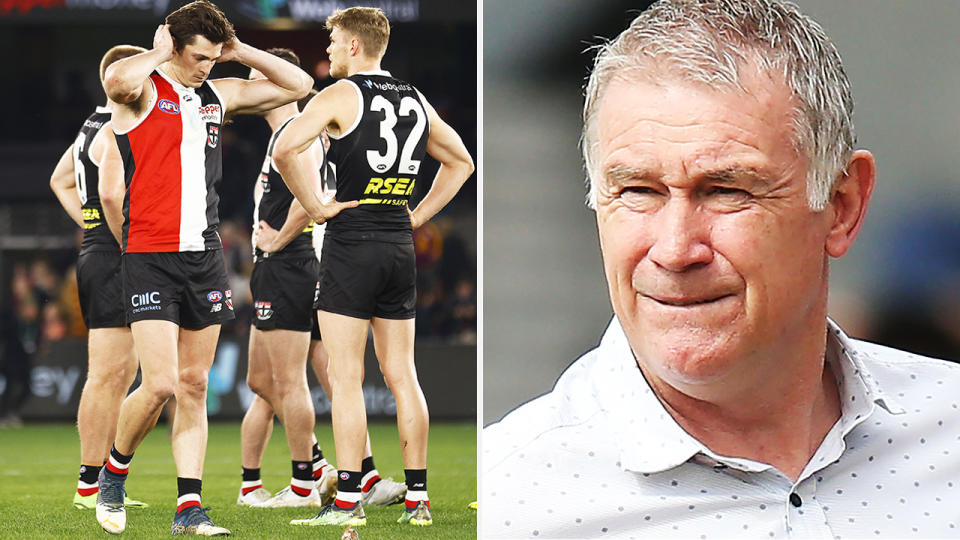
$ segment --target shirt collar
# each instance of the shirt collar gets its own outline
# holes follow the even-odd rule
[[[369,71],[365,71],[357,72],[356,75],[375,76],[380,76],[391,77],[390,71],[382,70],[371,70]]]
[[[685,431],[666,410],[641,373],[619,320],[614,315],[597,349],[599,361],[595,368],[593,393],[617,430],[621,469],[650,474],[677,467],[695,457],[702,462],[752,472],[759,472],[770,469],[770,465],[746,459],[718,455]],[[876,403],[893,415],[906,411],[883,391],[865,366],[856,341],[852,340],[832,321],[828,319],[827,359],[837,379],[842,406],[839,430],[830,430],[834,440],[825,440],[823,445],[835,446],[840,453],[843,448],[843,437],[872,414]]]

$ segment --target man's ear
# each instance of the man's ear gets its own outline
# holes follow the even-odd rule
[[[838,179],[827,208],[833,215],[831,226],[825,243],[826,253],[835,258],[841,257],[849,250],[861,229],[876,179],[876,165],[873,155],[865,150],[857,150],[852,155],[844,171]]]

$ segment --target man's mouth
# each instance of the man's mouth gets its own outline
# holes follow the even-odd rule
[[[719,301],[733,295],[727,294],[704,296],[667,296],[649,295],[641,293],[641,296],[648,298],[660,304],[669,306],[680,307],[687,307],[707,304]]]

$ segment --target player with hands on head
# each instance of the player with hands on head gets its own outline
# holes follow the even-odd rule
[[[198,0],[173,11],[155,31],[152,49],[114,63],[105,71],[104,88],[109,98],[120,104],[112,120],[125,175],[122,271],[126,311],[142,373],[142,384],[121,406],[116,438],[107,465],[101,472],[97,520],[108,533],[118,534],[126,528],[126,517],[122,495],[133,452],[153,427],[164,404],[175,394],[178,409],[172,428],[172,449],[178,477],[177,513],[172,526],[173,534],[228,535],[228,529],[214,525],[200,505],[201,480],[207,440],[206,394],[208,374],[214,358],[221,322],[234,318],[231,296],[218,233],[218,189],[222,174],[220,129],[228,114],[253,113],[271,109],[304,97],[313,85],[311,77],[292,64],[238,40],[229,21],[213,3]],[[235,60],[266,75],[255,81],[234,78],[207,80],[215,63]]]

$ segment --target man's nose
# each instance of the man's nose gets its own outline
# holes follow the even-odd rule
[[[684,197],[671,196],[655,215],[651,224],[653,228],[654,241],[648,252],[648,258],[658,266],[672,272],[681,272],[692,268],[709,264],[713,259],[713,251],[709,244],[709,226],[706,222],[707,216],[703,215],[694,202]]]

